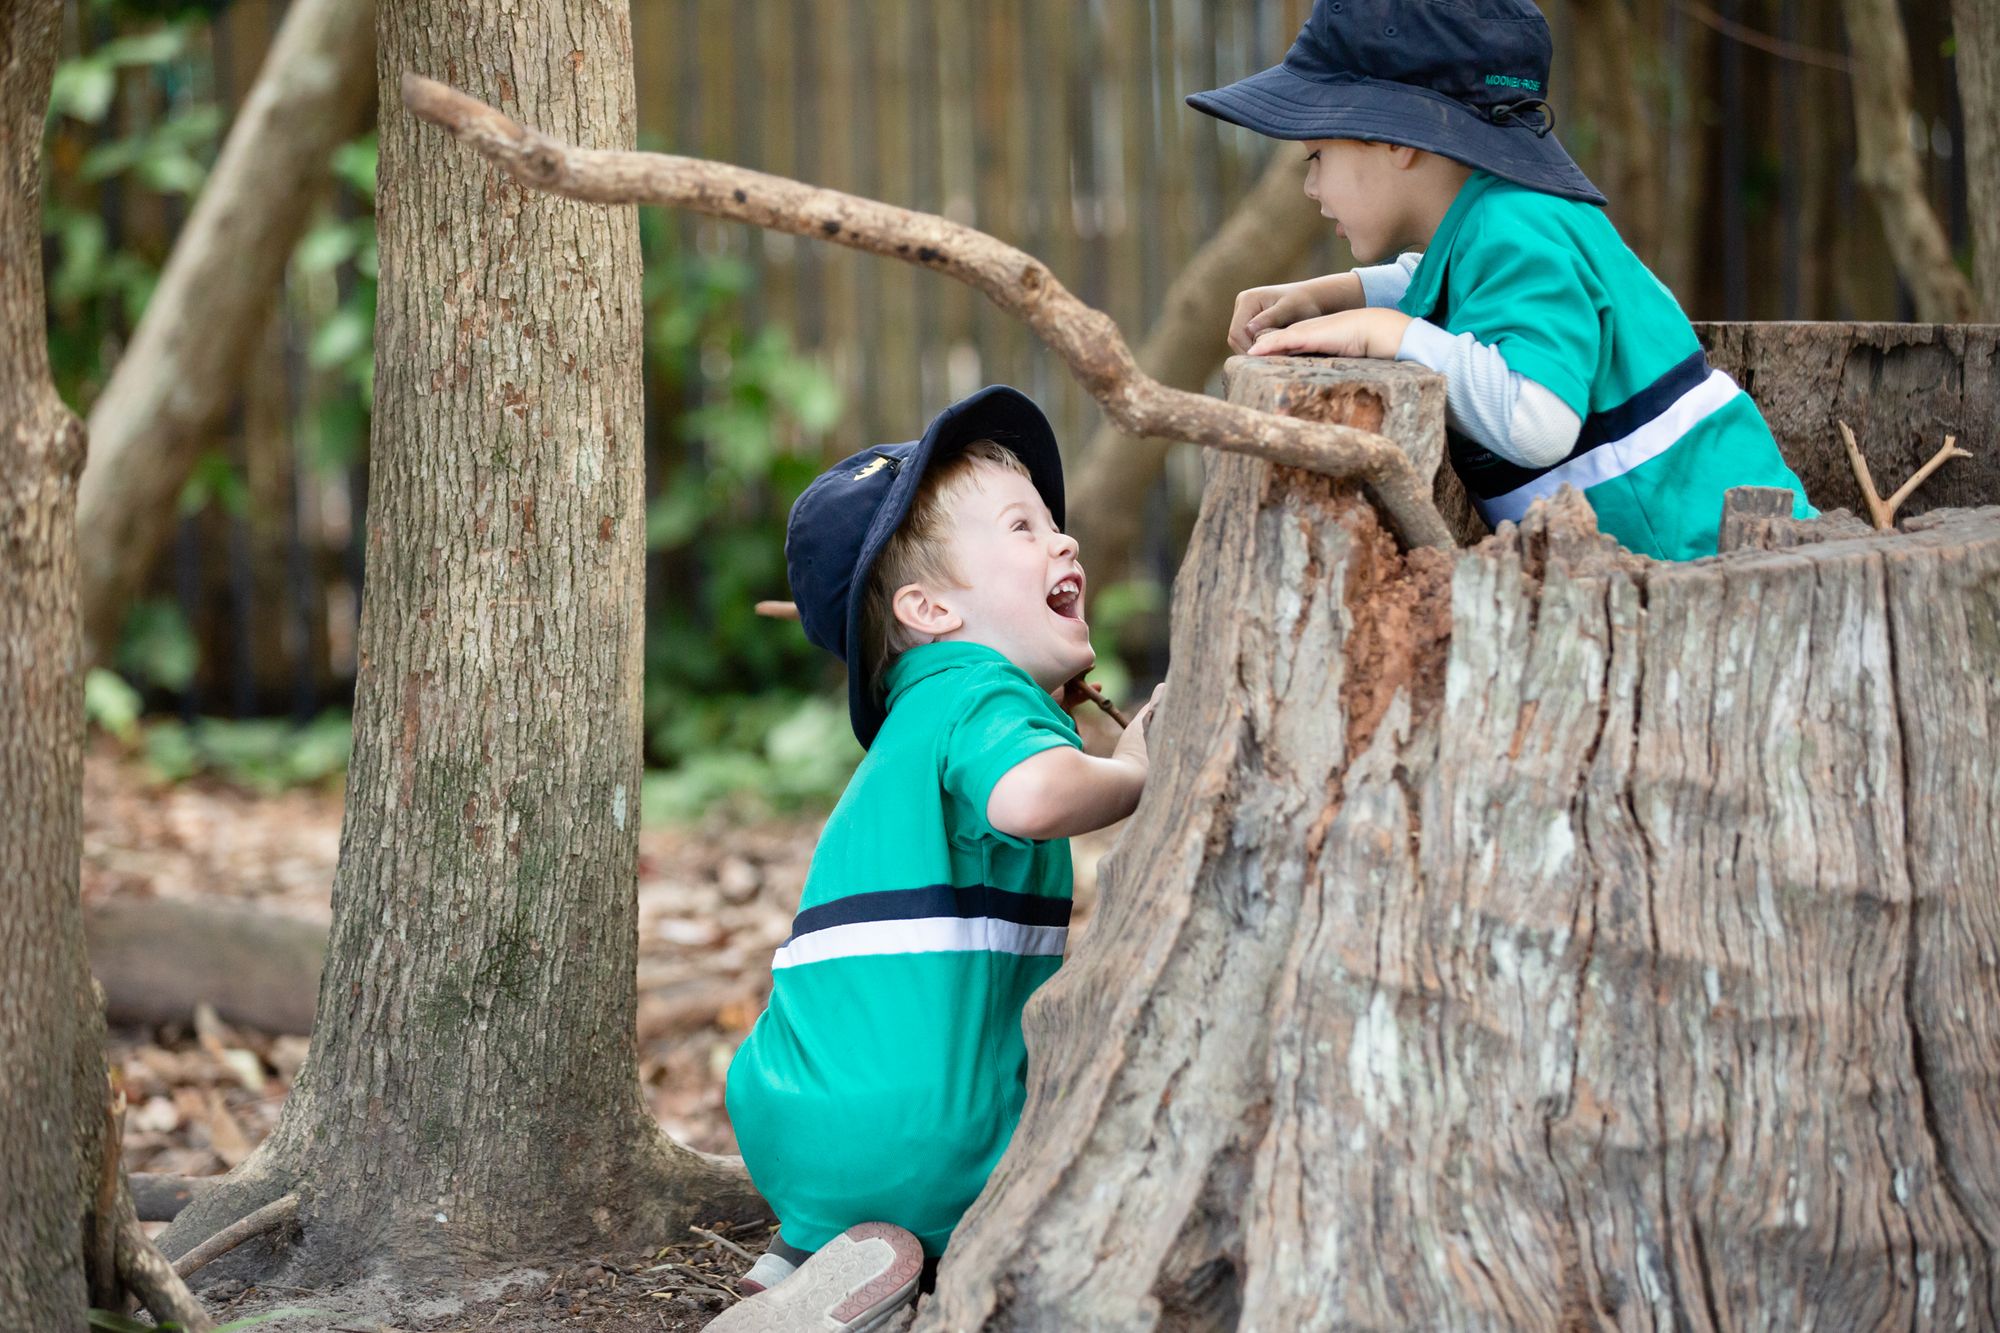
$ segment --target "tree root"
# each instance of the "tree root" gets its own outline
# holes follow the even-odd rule
[[[975,229],[938,217],[721,163],[653,153],[579,149],[520,124],[483,102],[435,81],[405,72],[401,84],[402,100],[415,116],[440,126],[526,186],[584,202],[664,205],[834,243],[929,268],[966,283],[1024,322],[1053,350],[1120,429],[1133,436],[1175,439],[1365,483],[1405,541],[1414,546],[1455,547],[1450,530],[1432,500],[1431,485],[1394,441],[1371,431],[1281,416],[1167,387],[1140,370],[1114,321],[1072,295],[1040,260]]]
[[[184,1283],[183,1277],[146,1236],[127,1190],[118,1191],[116,1230],[116,1269],[121,1281],[159,1321],[176,1321],[184,1333],[210,1333],[215,1328],[205,1308]]]
[[[288,1225],[296,1218],[299,1202],[297,1194],[289,1193],[248,1214],[188,1251],[172,1263],[173,1270],[180,1278],[186,1278],[210,1262],[252,1238]]]

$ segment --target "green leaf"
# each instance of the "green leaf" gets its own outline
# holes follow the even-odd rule
[[[287,1307],[215,1326],[215,1333],[227,1333],[265,1323],[281,1318],[295,1315],[304,1316],[316,1316],[329,1314],[327,1310],[304,1307]]]
[[[680,485],[668,489],[653,500],[647,509],[646,542],[649,549],[658,550],[682,546],[693,538],[709,514],[706,499],[699,488],[693,485]]]
[[[336,178],[364,196],[371,198],[375,195],[379,153],[377,137],[372,133],[338,146],[332,154],[331,167]]]
[[[357,248],[357,239],[354,229],[345,219],[322,219],[299,243],[294,253],[294,262],[305,274],[330,271],[353,256]]]
[[[199,662],[199,647],[179,609],[171,601],[153,600],[136,604],[126,616],[116,657],[122,675],[175,691],[184,690],[193,679]]]
[[[105,43],[93,52],[94,58],[116,66],[158,65],[178,57],[185,49],[191,30],[184,25],[170,25],[148,33],[119,37]]]
[[[101,58],[87,57],[61,65],[55,73],[51,87],[50,106],[51,114],[66,114],[91,124],[100,123],[109,109],[116,87],[115,69]]]
[[[191,195],[197,193],[205,179],[207,167],[183,152],[168,152],[143,158],[137,165],[137,174],[144,183],[161,193]]]
[[[314,336],[309,352],[309,362],[316,367],[326,367],[341,364],[369,347],[372,342],[372,316],[350,303],[335,311]]]
[[[86,675],[84,685],[84,708],[87,722],[96,724],[122,741],[130,742],[136,737],[138,719],[142,710],[141,696],[134,688],[114,672],[101,668],[93,668]]]
[[[165,781],[180,781],[192,776],[201,770],[201,758],[193,737],[185,726],[176,719],[154,723],[144,731],[144,753],[146,763],[157,779]]]
[[[248,489],[241,472],[225,454],[212,450],[199,458],[179,496],[179,512],[184,515],[196,514],[210,503],[216,503],[228,514],[241,516],[247,509]]]

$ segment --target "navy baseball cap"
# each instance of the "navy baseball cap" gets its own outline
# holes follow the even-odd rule
[[[1058,526],[1064,523],[1064,487],[1058,443],[1047,418],[1029,398],[1009,386],[989,386],[947,407],[932,421],[919,441],[877,446],[845,458],[813,481],[791,507],[785,548],[789,580],[806,638],[848,664],[850,720],[861,745],[870,746],[885,717],[858,651],[864,595],[875,561],[907,515],[921,481],[934,459],[974,440],[990,439],[1018,455]]]
[[[1607,201],[1555,138],[1553,111],[1546,99],[1552,47],[1548,24],[1531,0],[1318,0],[1282,63],[1216,90],[1188,95],[1189,106],[1277,140],[1348,139],[1393,143],[1432,152],[1531,188],[1601,206]]]

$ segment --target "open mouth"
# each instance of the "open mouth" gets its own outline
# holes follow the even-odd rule
[[[1060,580],[1048,594],[1047,603],[1052,612],[1066,619],[1080,620],[1082,603],[1081,597],[1083,584],[1081,575],[1069,575]]]

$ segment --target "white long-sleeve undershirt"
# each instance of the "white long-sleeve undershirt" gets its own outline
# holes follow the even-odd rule
[[[1406,331],[1396,359],[1414,361],[1440,373],[1447,381],[1447,417],[1451,426],[1506,460],[1525,467],[1545,468],[1563,460],[1575,446],[1582,426],[1580,416],[1545,386],[1510,368],[1499,348],[1479,341],[1471,332],[1454,335],[1427,320],[1414,318]],[[1395,306],[1405,294],[1422,253],[1409,251],[1390,264],[1355,268],[1366,306]]]

